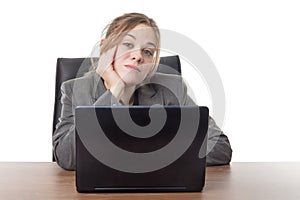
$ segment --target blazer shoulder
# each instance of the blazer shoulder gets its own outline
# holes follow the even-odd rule
[[[182,76],[174,74],[171,74],[161,73],[158,72],[156,73],[151,77],[151,81],[162,80],[177,81],[182,81]]]
[[[184,84],[183,78],[179,75],[172,74],[156,73],[151,77],[150,82],[156,90],[160,90],[171,89],[171,91],[178,90],[182,89],[182,87]]]
[[[78,101],[79,102],[87,96],[90,97],[92,96],[94,92],[94,88],[96,88],[95,83],[96,85],[99,80],[100,76],[96,76],[99,74],[94,74],[97,72],[91,72],[81,77],[76,78],[68,80],[62,83],[61,89],[62,93],[64,93],[69,96],[72,95],[72,97],[77,99]]]
[[[94,84],[95,78],[96,78],[96,74],[92,72],[89,73],[81,77],[74,78],[63,82],[61,88],[64,89],[62,88],[67,88],[80,87]]]

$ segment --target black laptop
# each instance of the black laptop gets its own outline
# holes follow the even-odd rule
[[[209,112],[207,107],[188,106],[100,106],[84,106],[76,108],[75,113],[76,141],[76,186],[78,192],[156,192],[201,191],[204,186],[205,180],[207,133]]]

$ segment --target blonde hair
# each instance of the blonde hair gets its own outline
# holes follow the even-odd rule
[[[103,43],[101,45],[101,49],[100,56],[111,48],[119,44],[122,39],[127,33],[133,29],[138,25],[142,24],[147,26],[153,30],[154,31],[157,42],[157,47],[155,56],[154,61],[154,66],[151,72],[150,73],[150,77],[155,72],[158,66],[160,58],[160,32],[158,27],[155,21],[152,19],[143,14],[139,13],[128,13],[114,19],[111,23],[106,26],[102,32],[102,38],[105,34],[105,39]],[[95,70],[95,65],[94,68]]]

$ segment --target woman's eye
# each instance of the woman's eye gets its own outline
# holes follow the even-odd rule
[[[129,48],[132,48],[133,46],[134,45],[128,42],[124,42],[123,45]]]
[[[154,54],[149,50],[145,49],[144,51],[143,49],[144,54],[145,54],[150,57],[151,56]]]

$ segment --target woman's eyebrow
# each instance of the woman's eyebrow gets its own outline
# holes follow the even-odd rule
[[[130,34],[126,34],[126,36],[129,36],[136,40],[136,37]]]
[[[153,46],[155,49],[156,47],[156,45],[154,43],[150,42],[149,42],[146,44]]]

